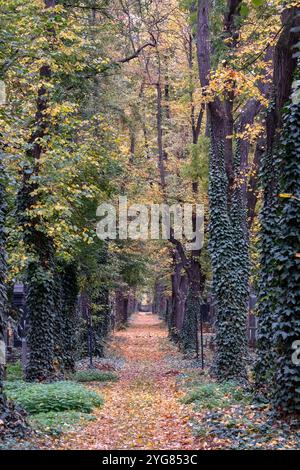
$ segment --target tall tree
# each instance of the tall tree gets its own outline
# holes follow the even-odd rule
[[[248,267],[246,223],[243,199],[239,195],[238,180],[240,160],[239,148],[236,149],[238,165],[235,169],[235,162],[232,136],[234,132],[234,117],[233,113],[235,84],[228,74],[227,80],[227,86],[220,97],[215,95],[213,99],[208,101],[207,110],[211,130],[210,195],[210,247],[213,276],[213,290],[216,306],[216,344],[215,373],[219,379],[243,379],[246,375],[246,351],[247,347],[246,328],[246,322],[248,291]],[[203,94],[207,93],[212,72],[211,67],[211,39],[209,31],[209,16],[211,5],[210,0],[198,0],[198,9],[197,45],[199,73]],[[234,52],[238,35],[238,20],[241,4],[241,0],[229,0],[223,19],[223,32],[224,38],[230,44],[229,48]]]
[[[3,169],[2,160],[2,156],[1,154],[0,167],[0,236],[0,417],[5,412],[6,406],[6,399],[3,390],[3,385],[5,362],[6,358],[5,335],[5,314],[7,298],[6,295],[6,258],[4,234],[5,215],[6,207],[4,192]]]
[[[258,359],[256,365],[256,378],[260,388],[264,387],[272,394],[275,405],[283,412],[299,412],[300,407],[298,366],[293,363],[293,343],[299,338],[299,261],[297,254],[299,243],[299,173],[299,105],[298,101],[287,103],[291,96],[293,78],[297,79],[299,73],[294,47],[299,41],[300,36],[299,29],[300,24],[299,9],[291,8],[283,11],[281,32],[275,48],[273,64],[273,77],[274,93],[273,102],[269,109],[266,120],[267,134],[267,148],[263,160],[262,176],[263,194],[263,207],[261,213],[261,275],[259,285],[259,300],[258,305],[259,319],[258,342]],[[296,80],[294,93],[296,97],[298,84]]]
[[[29,343],[30,354],[26,374],[28,380],[42,380],[49,379],[54,372],[54,345],[55,305],[55,284],[54,249],[53,240],[45,231],[42,218],[37,215],[33,218],[28,216],[28,212],[38,202],[38,185],[40,160],[46,149],[47,136],[51,125],[48,109],[49,93],[49,87],[52,74],[51,67],[46,59],[45,63],[41,66],[39,71],[40,83],[37,94],[34,127],[28,145],[27,156],[29,165],[24,168],[22,186],[19,193],[19,203],[20,223],[23,228],[24,242],[32,258],[29,262],[27,272],[27,296],[26,300],[28,311],[30,312]],[[45,0],[44,4],[46,16],[51,24],[51,14],[56,4],[56,0]],[[49,44],[53,44],[54,34],[53,28],[49,27],[45,30],[49,38]]]

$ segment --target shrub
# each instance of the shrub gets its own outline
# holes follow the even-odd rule
[[[92,370],[87,370],[79,371],[73,374],[72,379],[76,381],[77,382],[91,382],[95,381],[99,382],[114,381],[118,380],[118,375],[112,372],[106,372],[100,371],[96,369],[90,369]]]
[[[242,387],[232,382],[226,382],[222,383],[207,383],[199,385],[190,391],[181,401],[186,404],[195,403],[198,408],[205,409],[213,409],[224,408],[240,402],[249,403],[252,401],[252,396]]]
[[[18,361],[14,363],[8,363],[6,367],[6,379],[7,381],[11,381],[22,380],[23,376],[23,373],[20,361]]]
[[[79,384],[62,381],[48,384],[17,382],[6,382],[5,389],[8,397],[14,400],[26,410],[30,414],[35,414],[43,412],[74,410],[89,413],[95,407],[99,407],[104,403],[98,393],[87,389]]]
[[[78,425],[80,425],[88,421],[91,421],[97,419],[93,415],[72,410],[71,411],[55,412],[40,413],[32,415],[29,420],[31,427],[45,433],[57,435],[63,432],[69,431],[73,429]]]

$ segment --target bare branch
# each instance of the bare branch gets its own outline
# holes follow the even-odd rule
[[[130,61],[138,57],[143,50],[148,47],[155,47],[157,43],[156,40],[152,34],[152,41],[150,41],[146,43],[141,46],[134,52],[130,55],[124,58],[114,60],[112,63],[125,63]]]

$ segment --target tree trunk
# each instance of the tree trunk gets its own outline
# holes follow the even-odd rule
[[[67,371],[75,371],[75,365],[76,341],[77,317],[77,306],[79,289],[77,275],[77,267],[75,263],[64,263],[62,269],[61,275],[62,295],[62,321],[63,319],[62,329],[63,363],[63,369]]]
[[[121,329],[127,326],[128,318],[128,299],[122,288],[118,288],[116,291],[116,320],[115,318],[116,324],[116,329]]]
[[[172,285],[172,307],[169,325],[169,330],[170,338],[176,342],[180,341],[180,336],[183,325],[184,320],[185,308],[186,297],[188,289],[188,279],[185,271],[183,268],[180,255],[176,246],[175,248],[173,258],[173,272],[171,277]]]
[[[162,119],[162,96],[161,85],[159,81],[156,86],[157,94],[157,134],[158,156],[158,163],[160,175],[160,179],[162,190],[165,191],[166,183],[165,177],[164,158],[163,142]]]

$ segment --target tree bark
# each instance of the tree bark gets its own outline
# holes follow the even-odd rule
[[[165,191],[166,185],[165,171],[164,162],[163,137],[162,122],[162,94],[160,81],[156,84],[157,96],[157,134],[158,156],[158,163],[160,175],[160,181],[163,193]]]
[[[184,320],[185,310],[185,306],[186,298],[188,290],[188,279],[186,274],[182,267],[181,259],[177,249],[175,247],[174,254],[174,269],[171,277],[172,285],[172,312],[170,320],[169,329],[171,339],[176,342],[179,342]]]
[[[128,298],[126,294],[124,294],[124,290],[122,288],[118,288],[116,291],[116,316],[115,321],[116,325],[116,329],[120,329],[124,328],[127,324],[128,320]]]

